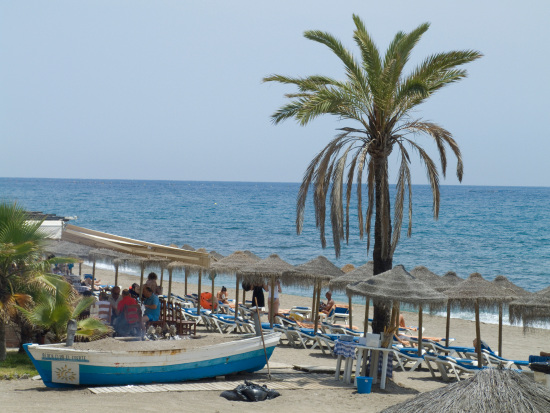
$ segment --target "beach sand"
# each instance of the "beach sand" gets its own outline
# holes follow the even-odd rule
[[[323,388],[319,390],[282,390],[279,398],[259,403],[232,402],[220,397],[221,391],[205,391],[142,393],[93,394],[86,388],[62,390],[45,388],[41,380],[24,380],[0,381],[0,404],[2,411],[25,412],[33,410],[43,412],[89,412],[108,409],[119,412],[172,411],[245,412],[257,411],[281,413],[287,411],[316,412],[356,411],[377,412],[387,407],[401,402],[421,392],[429,391],[447,385],[442,380],[432,378],[428,370],[423,367],[420,371],[404,372],[394,370],[392,380],[383,391],[375,384],[371,394],[358,394],[353,386],[342,388]],[[541,351],[550,351],[550,330],[540,330],[524,335],[521,327],[503,326],[503,353],[506,358],[525,360],[532,354],[537,354]],[[335,367],[336,359],[329,355],[323,355],[320,350],[299,349],[277,346],[269,362],[278,367],[298,365]],[[475,324],[471,321],[451,319],[451,337],[455,338],[454,345],[471,346],[475,334]],[[423,314],[424,336],[443,336],[445,332],[445,318]],[[498,325],[481,323],[481,337],[494,349],[498,348]],[[282,309],[298,305],[311,305],[311,298],[290,295],[283,292],[280,298]],[[353,325],[362,326],[365,306],[353,304]],[[114,283],[114,271],[98,269],[95,276],[107,284]],[[126,289],[140,277],[119,273],[119,285]],[[408,325],[417,326],[417,314],[405,312],[404,316]],[[184,283],[173,283],[172,291],[181,296],[184,292]],[[226,285],[230,299],[235,297],[235,290]],[[197,292],[196,285],[188,284],[188,292]],[[210,292],[211,285],[209,280],[201,287]],[[278,368],[274,368],[271,373],[276,380]],[[168,285],[165,279],[164,286],[166,293]],[[83,265],[83,273],[90,271]],[[222,285],[215,285],[218,290]]]

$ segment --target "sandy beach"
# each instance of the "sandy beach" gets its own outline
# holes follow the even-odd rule
[[[100,409],[111,409],[122,412],[194,409],[215,412],[245,412],[249,411],[280,412],[290,409],[294,411],[357,411],[376,412],[405,400],[421,392],[429,391],[447,385],[439,379],[433,379],[425,367],[419,371],[403,372],[394,370],[393,380],[383,391],[375,384],[371,394],[358,394],[353,386],[341,388],[330,387],[312,390],[283,390],[278,398],[260,404],[228,401],[220,397],[220,391],[192,391],[149,393],[94,394],[87,388],[60,390],[46,388],[40,380],[26,380],[0,381],[0,405],[3,411],[24,412],[36,409],[43,412],[66,411],[96,411]],[[503,326],[503,355],[507,358],[525,360],[532,354],[537,354],[541,351],[550,351],[550,330],[538,330],[524,335],[521,327]],[[276,366],[272,372],[275,381],[278,371],[287,371],[295,365],[335,367],[336,359],[329,355],[323,355],[319,349],[309,350],[278,346],[269,362]],[[471,321],[451,319],[451,337],[455,338],[455,345],[471,346],[475,333],[475,325]],[[443,336],[445,332],[445,318],[424,314],[425,336]],[[481,330],[482,337],[494,350],[498,344],[498,325],[482,323]],[[280,300],[282,309],[298,305],[311,305],[311,299],[287,294],[282,293]],[[353,305],[353,324],[360,327],[363,321],[364,305]],[[102,283],[113,284],[114,272],[100,269],[95,272]],[[127,274],[119,274],[119,285],[126,288],[140,278]],[[413,313],[404,313],[407,325],[417,325],[417,315]],[[173,293],[184,294],[184,283],[173,283]],[[235,295],[234,289],[227,286],[230,299]],[[188,284],[189,291],[196,292],[196,285]],[[202,288],[210,289],[210,283]],[[90,269],[83,267],[83,273]],[[165,279],[165,292],[168,283]],[[266,378],[265,374],[257,376]]]

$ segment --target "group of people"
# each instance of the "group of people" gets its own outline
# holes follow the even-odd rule
[[[119,286],[113,287],[109,295],[104,291],[100,292],[99,299],[95,305],[97,308],[97,316],[106,322],[112,325],[118,335],[127,335],[133,320],[127,319],[125,310],[128,306],[137,305],[141,292],[142,298],[142,305],[144,309],[142,317],[142,328],[144,328],[149,321],[158,321],[160,318],[160,300],[157,293],[159,290],[156,284],[157,275],[154,273],[150,273],[147,282],[142,289],[136,282],[128,289],[121,290]]]

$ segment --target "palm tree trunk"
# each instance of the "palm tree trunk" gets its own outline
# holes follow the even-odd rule
[[[377,158],[375,161],[375,225],[374,238],[373,259],[374,263],[373,274],[376,275],[392,269],[391,238],[391,216],[388,177],[388,171],[387,158]],[[390,320],[390,300],[386,303],[374,303],[374,310],[372,328],[374,333],[380,333],[384,331],[384,327],[389,326]]]

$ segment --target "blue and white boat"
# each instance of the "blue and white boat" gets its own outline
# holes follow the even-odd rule
[[[44,345],[26,344],[25,349],[46,386],[55,388],[81,386],[102,386],[159,383],[195,380],[241,372],[254,372],[262,369],[279,341],[280,333],[271,333],[264,336],[265,350],[260,336],[199,347],[185,347],[185,339],[178,342],[183,344],[177,348],[148,350],[135,349],[111,351],[82,350],[59,344]]]

